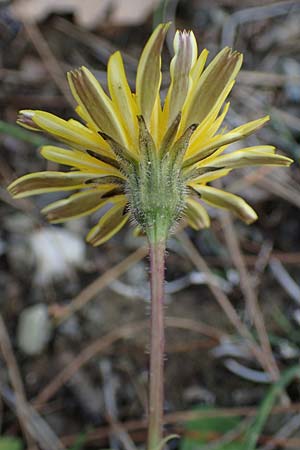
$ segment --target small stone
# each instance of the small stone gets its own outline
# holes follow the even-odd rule
[[[29,243],[36,262],[36,267],[35,280],[37,284],[44,285],[54,280],[58,280],[71,275],[74,268],[79,268],[84,264],[86,247],[83,239],[67,229],[51,227],[46,227],[40,230],[35,230],[29,237]]]
[[[50,320],[48,314],[48,310],[46,305],[40,303],[26,308],[22,312],[19,319],[17,333],[17,344],[21,351],[27,355],[32,356],[40,354],[46,346],[50,338],[51,330]]]

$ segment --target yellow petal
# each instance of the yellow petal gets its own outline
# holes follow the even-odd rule
[[[257,215],[255,211],[241,198],[235,195],[213,187],[209,186],[198,185],[193,188],[200,194],[202,199],[209,204],[216,207],[226,209],[231,211],[237,215],[240,219],[244,221],[248,224],[251,223],[257,219]]]
[[[87,126],[88,128],[92,130],[96,133],[98,133],[99,129],[91,119],[87,112],[82,106],[78,105],[77,105],[75,109],[75,110],[78,115],[83,121]]]
[[[82,67],[79,69],[68,73],[68,79],[73,96],[81,107],[84,114],[88,116],[92,122],[94,122],[98,129],[112,136],[117,141],[126,145],[126,137],[123,129],[117,116],[111,100],[106,94],[97,80],[86,67]]]
[[[204,174],[192,179],[192,181],[187,183],[191,186],[193,186],[199,184],[205,184],[209,182],[213,181],[222,177],[227,176],[230,171],[230,169],[219,169],[217,170],[212,170],[205,173]]]
[[[224,48],[214,59],[205,70],[201,76],[199,81],[195,86],[187,107],[186,121],[185,125],[187,126],[193,123],[200,123],[210,112],[217,102],[223,91],[229,86],[236,76],[242,64],[242,55],[237,52],[232,52],[232,50],[228,48]]]
[[[203,49],[196,62],[192,68],[191,72],[191,76],[193,80],[194,83],[197,83],[203,71],[207,58],[209,53],[207,49]]]
[[[211,161],[210,165],[214,167],[227,168],[233,169],[238,168],[250,166],[262,165],[279,166],[288,166],[294,161],[289,158],[279,154],[274,154],[275,147],[271,146],[255,146],[242,149],[234,152],[219,156],[212,161]]]
[[[175,118],[181,110],[185,101],[192,84],[191,70],[194,64],[197,51],[197,46],[194,34],[192,32],[182,31],[177,31],[174,40],[174,48],[175,54],[170,65],[170,69],[171,83],[167,95],[164,108],[164,114],[168,115],[168,127],[173,122]]]
[[[154,141],[156,145],[156,148],[159,148],[160,144],[161,143],[166,126],[166,121],[164,121],[164,117],[165,117],[162,111],[161,102],[161,100],[159,94],[158,94],[154,105],[150,122],[150,125],[149,130]]]
[[[193,229],[198,230],[205,228],[208,228],[210,225],[210,219],[208,214],[204,207],[197,200],[192,197],[188,197],[187,202],[187,204],[185,214],[188,220],[188,223]]]
[[[199,138],[193,142],[189,149],[190,156],[186,158],[185,166],[194,164],[208,157],[214,153],[219,148],[237,141],[242,139],[248,136],[264,125],[269,119],[269,116],[268,116],[249,122],[232,130],[226,134],[220,135],[215,136],[208,141],[207,145],[203,146],[203,144]]]
[[[115,109],[116,113],[126,132],[128,138],[126,143],[129,144],[129,148],[136,147],[138,140],[138,126],[136,117],[138,113],[137,107],[128,83],[122,59],[120,52],[115,52],[110,58],[108,64],[108,84],[109,90]]]
[[[140,58],[137,70],[136,83],[136,97],[139,110],[139,114],[143,115],[148,127],[150,124],[150,120],[153,108],[160,89],[161,77],[161,52],[165,37],[170,24],[160,24],[153,32],[145,46]]]
[[[59,223],[86,215],[92,213],[109,202],[111,199],[102,199],[103,195],[113,189],[112,186],[103,185],[96,189],[88,190],[74,194],[69,197],[52,203],[43,208],[42,212],[51,223]]]
[[[100,245],[108,240],[120,230],[125,224],[129,218],[129,214],[124,214],[124,209],[126,205],[127,201],[126,196],[118,196],[123,198],[117,202],[112,199],[113,206],[103,215],[96,226],[91,229],[86,238],[88,242],[95,246]]]
[[[208,128],[207,133],[208,138],[209,138],[215,135],[219,129],[223,122],[226,116],[230,106],[230,102],[227,102],[224,106],[222,113],[221,113],[217,119],[213,121],[210,127]]]
[[[25,110],[19,112],[19,120],[27,120],[25,119],[30,113],[32,122],[41,130],[50,134],[56,138],[76,147],[83,149],[91,149],[98,152],[102,152],[105,154],[110,154],[107,150],[103,148],[103,140],[95,133],[75,120],[71,121],[66,121],[47,112],[36,110],[37,111]]]
[[[65,191],[78,189],[86,187],[85,182],[95,177],[95,173],[70,172],[66,173],[62,172],[46,171],[44,172],[38,172],[25,175],[12,182],[7,189],[14,198],[22,198],[33,195],[36,195],[49,192]]]
[[[76,150],[71,150],[53,146],[45,146],[41,148],[41,153],[44,158],[51,161],[86,171],[91,172],[99,176],[116,176],[122,178],[124,178],[118,169],[98,159],[80,151]]]

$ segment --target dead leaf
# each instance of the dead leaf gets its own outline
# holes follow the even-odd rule
[[[143,22],[158,4],[159,0],[71,0],[15,0],[12,6],[13,13],[19,20],[34,23],[40,22],[47,18],[50,14],[74,14],[76,23],[81,26],[90,29],[102,24],[121,25],[135,25]]]

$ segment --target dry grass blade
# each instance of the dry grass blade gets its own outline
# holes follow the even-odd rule
[[[300,127],[300,118],[295,115],[290,113],[286,111],[284,111],[278,108],[273,107],[271,110],[271,114],[283,121],[286,125],[297,132],[299,131]]]
[[[65,35],[79,42],[84,44],[92,50],[97,56],[100,61],[106,64],[111,54],[115,52],[116,48],[107,40],[101,37],[66,20],[60,17],[55,20],[54,27]],[[137,60],[124,51],[122,49],[122,56],[125,64],[133,68],[135,68],[137,64]]]
[[[112,429],[112,432],[110,436],[110,448],[118,448],[121,442],[125,450],[137,450],[133,441],[127,431],[118,421],[118,408],[116,398],[116,386],[114,378],[110,361],[103,359],[99,362],[99,366],[101,373],[102,379],[104,406],[105,404],[105,416]]]
[[[250,332],[240,319],[227,296],[214,284],[209,282],[209,277],[208,280],[208,285],[216,300],[227,316],[230,322],[241,336],[244,337],[250,349],[257,360],[260,363],[261,367],[268,371],[268,366],[266,363],[264,352],[260,348],[255,342]],[[210,277],[211,276],[211,272],[208,266],[195,247],[184,232],[179,235],[179,240],[190,259],[198,270],[205,273]]]
[[[257,21],[265,20],[271,18],[280,16],[285,15],[293,11],[299,10],[299,3],[294,0],[290,1],[284,1],[276,3],[243,9],[236,12],[231,15],[224,24],[222,32],[222,47],[226,46],[233,47],[236,32],[238,26],[247,23]]]
[[[300,252],[288,252],[276,251],[272,251],[272,256],[282,263],[288,265],[300,265]],[[223,266],[224,262],[221,256],[209,256],[205,259],[213,266],[217,266],[218,267]],[[244,255],[244,259],[248,267],[252,267],[256,270],[257,261],[258,257],[257,255],[252,255]]]
[[[300,303],[300,288],[299,286],[285,269],[282,264],[277,258],[273,257],[270,262],[270,268],[275,278],[282,287],[289,295],[299,306]]]
[[[263,167],[245,174],[244,176],[238,179],[226,186],[226,189],[231,192],[238,192],[242,190],[251,185],[255,184],[259,186],[274,195],[274,194],[280,197],[294,205],[300,208],[300,188],[290,177],[288,183],[287,181],[283,182],[278,179],[277,175],[272,167]]]
[[[245,173],[240,177],[236,179],[232,182],[230,182],[226,185],[226,189],[230,192],[239,192],[246,188],[247,187],[257,183],[262,179],[266,177],[269,173],[270,173],[275,169],[272,167],[260,167],[256,169],[258,170],[250,171]]]
[[[85,364],[98,354],[105,351],[113,345],[118,340],[131,338],[148,327],[148,321],[144,321],[137,323],[132,323],[121,326],[96,340],[82,350],[75,359],[64,368],[39,394],[35,399],[34,404],[39,406],[42,404],[47,402],[61,387],[65,383]],[[175,317],[169,317],[165,320],[168,327],[179,328],[199,333],[212,338],[218,343],[226,334],[226,333],[215,328],[194,320]]]
[[[267,178],[262,178],[257,181],[257,184],[265,189],[270,193],[275,194],[291,203],[299,208],[300,208],[300,191],[285,184],[281,183],[276,180],[269,177],[265,177]]]
[[[300,76],[291,76],[284,74],[271,73],[265,72],[245,70],[241,70],[239,74],[238,81],[240,84],[244,84],[248,86],[268,86],[272,88],[284,86],[287,82],[291,82],[295,83],[300,84]]]
[[[0,316],[0,344],[1,352],[6,363],[8,369],[11,382],[15,393],[16,405],[16,411],[24,436],[27,442],[27,445],[29,448],[35,444],[32,437],[28,431],[28,426],[26,417],[24,414],[24,410],[26,406],[27,402],[26,398],[23,384],[17,363],[13,351],[7,330],[5,324],[1,315]]]
[[[141,247],[119,263],[108,270],[104,274],[99,277],[93,282],[82,290],[72,301],[69,305],[59,312],[59,316],[57,317],[58,325],[65,321],[73,314],[80,309],[96,296],[99,292],[124,273],[132,266],[138,262],[145,257],[148,251],[146,247]]]
[[[213,339],[217,343],[223,339],[227,336],[226,332],[210,325],[208,325],[200,321],[187,318],[171,317],[166,317],[166,327],[178,328],[187,330],[202,334]]]
[[[104,351],[109,348],[112,344],[121,339],[129,338],[141,331],[146,327],[148,322],[146,320],[145,322],[133,323],[119,327],[106,335],[96,340],[79,353],[79,355],[69,364],[39,393],[34,402],[35,405],[39,405],[48,401],[61,387],[64,383],[86,363],[99,353]]]
[[[53,431],[45,421],[36,411],[32,406],[27,403],[20,407],[22,414],[26,420],[26,425],[28,433],[33,436],[39,447],[38,448],[42,450],[65,450],[65,447]],[[0,392],[3,398],[8,405],[12,410],[16,410],[16,402],[14,393],[7,386],[0,384]],[[27,448],[30,450],[37,450],[36,446],[32,446]]]
[[[278,444],[278,439],[280,439],[284,440],[297,431],[300,427],[300,415],[296,414],[286,422],[274,436],[274,441],[273,439],[263,447],[262,447],[258,450],[273,450]]]
[[[180,411],[164,415],[164,423],[170,425],[183,423],[185,422],[202,418],[229,417],[239,416],[252,417],[257,414],[257,408],[253,407],[241,407],[237,408],[223,408],[215,409],[211,411],[199,410]],[[111,430],[110,426],[105,426],[87,433],[86,442],[92,442],[107,439]],[[147,420],[133,420],[131,421],[123,422],[122,427],[132,434],[140,430],[144,430],[147,426]],[[272,415],[279,414],[286,414],[300,411],[300,403],[299,403],[288,406],[275,406],[271,413]],[[72,445],[78,437],[77,435],[69,435],[62,438],[65,445]],[[279,444],[285,440],[282,439],[278,439]],[[270,440],[269,436],[266,440]],[[299,443],[299,438],[296,438]]]
[[[28,37],[36,49],[42,60],[47,70],[51,76],[56,85],[60,92],[61,92],[72,109],[74,108],[74,101],[70,93],[68,85],[66,81],[65,75],[56,58],[42,34],[37,26],[33,24],[28,24],[25,20],[23,23]]]
[[[14,392],[4,385],[0,383],[0,393],[4,400],[12,409],[16,411],[24,436],[26,440],[28,449],[37,450],[35,442],[37,442],[42,450],[64,450],[64,447],[50,427],[27,402],[23,385],[16,360],[13,351],[7,330],[1,315],[0,316],[0,346],[1,352],[6,363]]]
[[[263,315],[260,309],[254,287],[251,284],[250,278],[239,244],[232,220],[228,212],[223,212],[221,215],[221,222],[225,235],[225,239],[232,259],[239,273],[240,277],[241,288],[244,295],[248,312],[255,325],[262,350],[263,350],[267,367],[270,374],[273,380],[278,379],[280,373],[275,361],[272,351],[265,325]]]

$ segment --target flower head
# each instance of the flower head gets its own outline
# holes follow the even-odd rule
[[[126,76],[121,55],[118,51],[110,57],[107,70],[109,96],[88,69],[83,67],[67,74],[72,93],[78,105],[76,111],[81,120],[64,120],[44,111],[22,110],[17,123],[34,131],[43,131],[61,142],[63,146],[44,145],[41,150],[42,156],[48,160],[70,167],[69,172],[51,171],[28,174],[15,181],[7,188],[15,198],[55,191],[78,191],[68,197],[50,204],[42,211],[51,222],[57,223],[92,213],[103,207],[105,212],[89,233],[86,240],[95,246],[106,241],[123,227],[130,217],[134,218],[141,229],[152,239],[165,238],[181,217],[194,229],[209,227],[210,220],[204,204],[231,210],[248,224],[258,218],[255,212],[242,198],[208,185],[211,181],[224,176],[234,169],[247,166],[264,165],[288,166],[291,162],[289,158],[275,153],[274,147],[266,145],[253,146],[228,153],[223,153],[230,144],[242,139],[258,129],[268,120],[267,116],[253,121],[229,131],[222,127],[229,105],[226,101],[242,63],[242,55],[225,47],[205,69],[208,50],[203,50],[199,55],[194,33],[177,31],[174,40],[174,55],[170,65],[170,83],[164,103],[160,97],[161,73],[161,51],[169,24],[161,24],[154,30],[141,55],[137,70],[135,94],[131,92]]]

